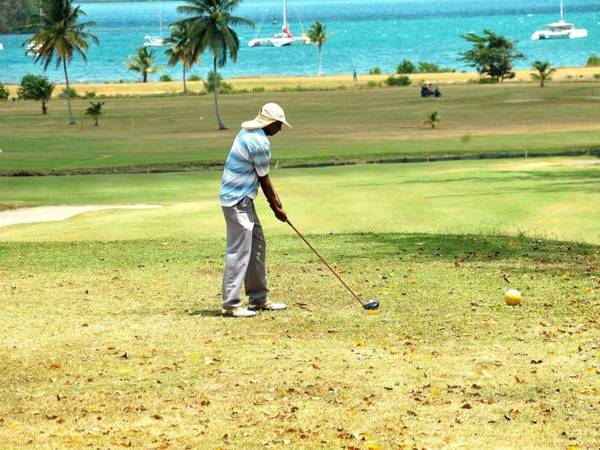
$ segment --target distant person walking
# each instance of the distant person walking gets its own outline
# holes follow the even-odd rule
[[[259,183],[267,200],[277,219],[283,222],[287,221],[286,213],[268,175],[271,156],[269,137],[278,133],[284,124],[291,127],[286,120],[284,110],[276,103],[268,103],[261,108],[256,119],[242,123],[242,129],[235,139],[225,164],[220,191],[220,200],[227,227],[226,263],[223,276],[222,291],[223,300],[222,315],[230,317],[253,317],[257,310],[277,311],[287,309],[287,304],[275,303],[269,301],[265,265],[265,254],[266,246],[263,231],[254,207],[253,201],[257,195]],[[249,299],[249,309],[242,308],[240,298],[243,284]]]
[[[358,78],[356,69],[353,69],[353,82],[357,82],[358,80]]]

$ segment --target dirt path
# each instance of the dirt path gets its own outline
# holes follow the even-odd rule
[[[95,205],[73,206],[62,205],[12,209],[13,210],[0,211],[0,227],[19,224],[66,220],[77,215],[89,212],[111,209],[150,209],[161,208],[161,205],[154,205],[138,204],[136,205]]]

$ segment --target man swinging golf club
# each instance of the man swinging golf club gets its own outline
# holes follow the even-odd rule
[[[226,261],[223,278],[222,291],[223,298],[222,315],[230,317],[253,317],[257,310],[279,311],[288,308],[285,304],[271,302],[268,298],[268,292],[265,268],[265,254],[266,246],[263,231],[254,207],[253,200],[257,197],[259,183],[277,219],[283,222],[287,221],[286,213],[268,175],[271,156],[269,137],[278,133],[284,124],[291,128],[286,120],[284,110],[276,103],[268,103],[261,108],[256,119],[242,123],[242,129],[235,139],[225,164],[220,191],[220,200],[227,227]],[[249,298],[249,309],[242,308],[240,299],[242,283]]]

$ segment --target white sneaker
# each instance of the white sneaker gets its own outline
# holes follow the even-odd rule
[[[239,308],[231,309],[232,310],[226,309],[222,309],[222,316],[227,317],[244,318],[248,318],[253,317],[257,314],[255,312],[244,308],[238,307]]]
[[[266,303],[257,305],[250,305],[249,308],[250,311],[255,311],[259,310],[268,311],[279,311],[287,309],[287,305],[283,303],[276,303],[268,301]]]

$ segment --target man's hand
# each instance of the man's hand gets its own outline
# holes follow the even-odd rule
[[[287,216],[285,212],[281,209],[277,208],[273,208],[273,211],[277,219],[283,222],[287,222]]]

